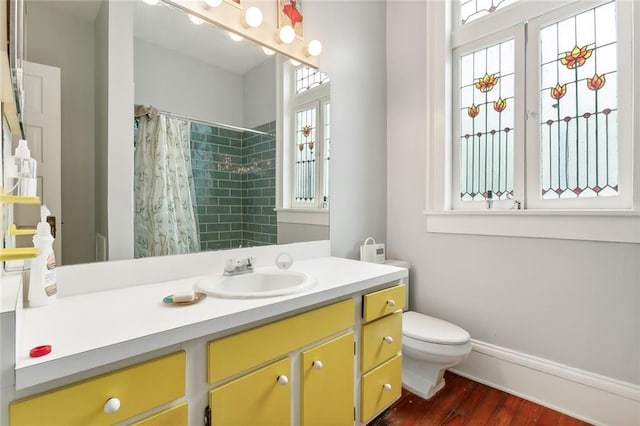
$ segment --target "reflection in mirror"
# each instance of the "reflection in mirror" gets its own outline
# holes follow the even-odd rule
[[[294,191],[291,176],[295,176],[295,128],[279,122],[276,87],[287,86],[276,83],[284,60],[275,56],[268,56],[259,48],[246,42],[233,42],[226,33],[208,24],[196,25],[183,12],[164,5],[151,6],[134,0],[132,7],[134,26],[134,104],[157,108],[166,119],[187,122],[186,152],[191,166],[184,173],[192,179],[181,193],[190,195],[194,221],[185,229],[197,230],[184,253],[196,249],[207,250],[328,238],[328,211],[322,203],[301,213],[305,206],[296,206],[290,200]],[[108,129],[97,109],[108,92],[119,88],[107,87],[106,72],[114,72],[97,52],[108,38],[103,18],[105,1],[27,1],[27,60],[60,69],[61,88],[62,194],[62,240],[63,256],[57,256],[65,265],[107,259],[108,238],[96,232],[97,211],[106,211],[107,199],[97,189],[102,166],[96,160],[105,151],[100,146]],[[143,236],[161,222],[156,218],[144,217],[136,204],[134,223],[140,234],[134,239],[144,247],[155,246],[149,253],[137,252],[136,256],[171,253],[167,248],[167,238],[161,237],[145,242]],[[132,131],[136,132],[136,170],[131,185],[137,200],[142,181],[149,186],[147,169],[139,155],[141,123],[149,114],[140,114],[136,126],[132,113]],[[311,157],[319,163],[328,162],[328,152],[316,150]],[[109,164],[107,173],[119,173],[117,164]],[[276,170],[277,157],[289,162]],[[284,122],[293,124],[285,107]],[[134,194],[109,194],[108,197],[128,197]],[[275,187],[281,174],[283,187]],[[325,180],[314,176],[314,184]]]

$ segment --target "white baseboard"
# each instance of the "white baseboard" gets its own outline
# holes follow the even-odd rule
[[[554,362],[472,339],[472,351],[467,359],[451,371],[473,380],[515,395],[596,425],[621,426],[640,426],[640,386],[559,364]]]

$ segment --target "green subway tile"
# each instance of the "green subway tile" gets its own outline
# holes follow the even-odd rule
[[[220,232],[220,239],[224,240],[237,239],[242,239],[242,233],[239,231],[232,231],[228,232]]]
[[[229,138],[227,137],[215,135],[207,135],[206,138],[206,142],[213,145],[222,146],[230,146],[231,142]]]
[[[234,206],[232,205],[238,206],[242,205],[242,199],[238,197],[226,197],[224,198],[220,198],[219,201],[220,205],[225,205]]]
[[[242,131],[238,131],[229,129],[220,128],[219,130],[219,134],[226,137],[231,138],[238,139],[242,139]]]
[[[230,231],[231,229],[231,224],[227,223],[209,223],[211,224],[207,224],[207,232],[211,232]]]
[[[227,214],[231,212],[229,206],[208,206],[207,209],[207,213],[212,214]]]

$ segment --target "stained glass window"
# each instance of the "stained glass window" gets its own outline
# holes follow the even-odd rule
[[[299,203],[315,203],[316,199],[316,163],[315,159],[317,150],[317,107],[313,106],[302,110],[298,110],[295,115],[295,141],[296,145],[295,152],[295,178],[296,186],[294,191],[295,201]]]
[[[514,3],[519,0],[460,0],[460,16],[462,24],[470,22],[492,13],[499,9]]]
[[[543,199],[589,197],[617,195],[618,191],[617,121],[618,117],[617,100],[616,13],[614,1],[540,29],[540,96],[541,193]]]
[[[465,55],[460,58],[459,104],[460,128],[460,196],[463,201],[482,200],[487,198],[506,199],[513,193],[514,122],[514,40],[509,40]]]
[[[329,82],[329,78],[327,74],[323,73],[318,70],[303,66],[300,67],[295,70],[295,80],[296,94],[299,94],[325,83]]]

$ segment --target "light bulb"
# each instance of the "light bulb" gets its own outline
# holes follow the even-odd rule
[[[306,49],[306,53],[310,56],[319,56],[322,51],[322,45],[320,41],[316,40],[311,40],[308,44]]]
[[[160,0],[142,0],[149,5],[156,5],[159,1]]]
[[[270,56],[275,54],[275,51],[271,49],[266,47],[262,47],[262,49],[265,54]]]
[[[296,60],[291,58],[289,61],[291,62],[289,63],[295,67],[302,65],[300,64],[302,63]]]
[[[250,27],[257,28],[262,24],[263,18],[262,11],[258,8],[254,6],[248,8],[245,12],[245,20],[246,24]]]
[[[205,4],[209,7],[213,8],[217,7],[221,5],[223,0],[204,0]]]
[[[193,15],[188,15],[192,23],[196,25],[201,25],[204,21],[200,18]]]
[[[293,27],[289,25],[285,25],[280,28],[279,35],[279,37],[280,41],[286,44],[290,44],[291,43],[295,40],[295,35],[296,37],[295,31]]]
[[[243,37],[237,34],[232,32],[228,32],[229,37],[234,41],[238,42],[243,40]]]

